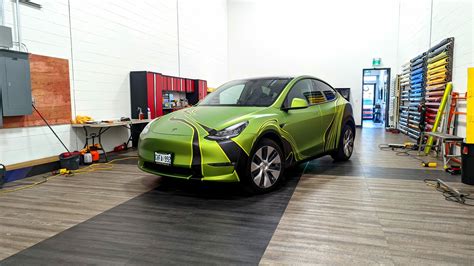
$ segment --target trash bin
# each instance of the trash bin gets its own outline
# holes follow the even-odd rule
[[[462,183],[470,185],[474,185],[474,144],[472,144],[462,143],[461,148],[461,161],[462,159],[461,165],[462,177],[461,179]]]
[[[0,164],[0,189],[4,186],[2,185],[6,182],[5,178],[6,180],[5,174],[6,176],[6,167],[4,165]]]
[[[80,159],[80,153],[78,152],[66,152],[59,155],[60,162],[60,166],[61,168],[65,168],[69,170],[75,170],[79,169]]]

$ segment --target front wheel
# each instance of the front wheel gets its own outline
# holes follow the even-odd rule
[[[249,161],[246,168],[244,180],[246,189],[247,188],[254,193],[264,193],[272,190],[277,187],[283,177],[284,166],[283,165],[283,153],[278,144],[269,139],[263,139],[255,147],[249,157]]]
[[[339,138],[338,149],[330,156],[336,161],[345,161],[349,160],[353,152],[354,146],[354,130],[351,126],[346,124],[343,128],[340,139]]]

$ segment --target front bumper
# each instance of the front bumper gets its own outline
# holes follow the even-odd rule
[[[233,140],[228,140],[219,142],[211,140],[198,136],[189,136],[166,134],[162,134],[151,132],[144,136],[141,136],[138,147],[139,160],[138,167],[142,170],[146,172],[162,176],[186,179],[195,179],[205,181],[230,182],[238,182],[240,181],[237,171],[238,167],[246,163],[247,153]],[[155,152],[164,152],[172,154],[172,166],[159,165],[154,162],[154,156]],[[239,135],[239,138],[253,138],[253,135]]]

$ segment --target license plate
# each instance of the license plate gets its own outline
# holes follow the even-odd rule
[[[155,152],[155,163],[160,164],[167,165],[171,165],[172,163],[172,154],[168,153],[161,153]]]

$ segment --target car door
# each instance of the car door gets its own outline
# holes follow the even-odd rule
[[[313,87],[318,95],[322,95],[323,99],[319,104],[320,110],[320,117],[319,121],[320,125],[320,132],[318,135],[320,138],[320,147],[324,152],[324,148],[326,139],[326,132],[329,132],[330,127],[337,126],[333,124],[336,113],[336,102],[337,94],[334,89],[324,82],[323,81],[314,79],[313,82]]]
[[[317,134],[320,125],[318,117],[320,116],[320,110],[318,105],[314,103],[314,92],[312,79],[302,79],[295,83],[286,96],[283,106],[285,108],[290,107],[291,103],[294,98],[300,98],[305,100],[308,104],[308,108],[289,110],[285,112],[285,121],[283,124],[282,129],[291,135],[296,146],[297,152],[303,159],[315,155],[317,152],[319,140]]]

